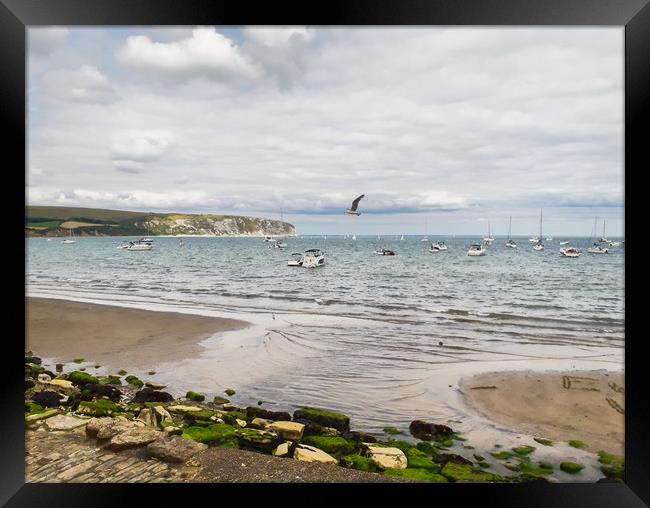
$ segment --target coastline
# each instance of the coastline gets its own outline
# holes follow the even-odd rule
[[[250,325],[245,321],[172,312],[135,309],[115,306],[85,303],[67,300],[36,297],[26,297],[26,349],[32,349],[47,357],[53,358],[62,363],[66,363],[78,358],[83,358],[113,369],[149,369],[163,362],[177,361],[198,356],[204,349],[199,343],[217,333],[242,329]]]
[[[624,455],[624,373],[598,371],[536,372],[522,371],[485,373],[462,379],[459,384],[460,390],[469,406],[488,419],[513,430],[537,437],[568,442],[574,440],[582,442],[585,450],[596,453],[601,450],[618,455]]]

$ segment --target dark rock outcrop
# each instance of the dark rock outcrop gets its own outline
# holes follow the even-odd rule
[[[441,437],[449,436],[455,432],[448,426],[427,422],[420,420],[413,420],[409,426],[409,430],[412,435],[420,440],[427,441]]]
[[[291,421],[291,415],[287,412],[278,412],[272,411],[257,407],[246,407],[246,415],[247,419],[251,420],[254,418],[261,418],[274,421]]]
[[[89,391],[96,397],[105,397],[114,402],[119,402],[121,395],[121,391],[113,386],[108,385],[92,384],[87,385]]]
[[[158,402],[173,402],[174,400],[173,396],[166,392],[154,390],[150,388],[146,387],[139,391],[134,395],[133,402],[135,403]]]
[[[32,397],[33,402],[43,407],[56,407],[60,405],[60,402],[63,397],[59,393],[52,391],[42,391],[34,394]]]

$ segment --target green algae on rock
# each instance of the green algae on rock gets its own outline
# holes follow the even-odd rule
[[[560,465],[560,469],[565,472],[570,474],[574,474],[579,473],[583,468],[584,470],[584,466],[580,464],[572,462],[562,462]]]
[[[131,375],[130,375],[125,378],[126,382],[131,385],[141,388],[144,386],[144,382],[135,376]]]
[[[98,384],[99,382],[98,378],[84,372],[74,371],[68,374],[68,380],[77,385],[81,385],[90,383],[93,384]]]
[[[582,441],[578,440],[569,440],[568,442],[569,446],[580,449],[586,448],[587,446],[587,444]]]
[[[491,455],[495,458],[502,460],[506,460],[512,457],[514,455],[511,453],[506,451],[502,451],[497,453],[492,452]]]
[[[352,455],[347,455],[341,458],[340,463],[342,466],[362,471],[371,472],[379,472],[380,470],[369,458],[356,454],[350,454]]]
[[[189,400],[201,402],[205,400],[205,395],[202,394],[197,392],[192,391],[188,391],[186,394],[186,398]]]
[[[624,472],[624,458],[621,456],[617,456],[600,450],[598,453],[600,463],[602,464],[600,468],[607,478],[623,480]]]
[[[124,412],[122,408],[110,400],[104,399],[100,399],[93,402],[87,401],[83,401],[79,403],[78,413],[90,415],[97,417],[111,415],[117,413]]]
[[[491,482],[504,481],[501,476],[488,472],[475,470],[473,466],[467,465],[462,465],[451,462],[448,462],[441,471],[442,475],[453,481]]]
[[[331,455],[349,455],[353,454],[356,448],[356,444],[341,437],[334,437],[311,435],[303,438],[303,443],[314,446]]]
[[[510,448],[518,455],[527,455],[533,452],[536,448],[532,446],[524,445],[525,446],[521,446]]]
[[[196,441],[205,444],[231,448],[239,448],[239,444],[235,432],[236,429],[229,425],[225,424],[215,423],[206,427],[196,426],[187,427],[183,429],[182,437]]]
[[[546,446],[551,446],[553,445],[553,441],[549,439],[537,437],[533,437],[534,441]]]
[[[435,483],[448,483],[449,481],[446,477],[426,469],[416,468],[408,468],[404,469],[390,469],[385,472],[384,475],[394,477],[405,478]]]
[[[398,429],[394,427],[392,427],[388,426],[390,427],[386,427],[382,430],[387,434],[392,435],[402,434],[402,432]]]
[[[424,469],[435,473],[439,473],[441,468],[440,465],[435,463],[429,458],[415,455],[411,456],[407,455],[408,467],[409,468]]]
[[[230,402],[230,400],[220,396],[215,396],[213,400],[213,403],[218,405],[222,405]]]
[[[293,416],[294,420],[298,419],[302,419],[314,422],[323,426],[335,428],[340,431],[348,431],[350,427],[350,421],[349,417],[341,413],[334,412],[315,408],[303,408],[295,411]]]
[[[236,391],[234,389],[230,388],[229,388],[225,390],[224,389],[224,393],[229,396],[232,396],[236,394]]]

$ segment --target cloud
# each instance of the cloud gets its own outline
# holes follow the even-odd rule
[[[99,71],[96,67],[89,65],[85,65],[77,69],[51,71],[45,74],[42,80],[46,90],[50,96],[70,102],[106,104],[110,104],[118,99],[116,92],[106,76]]]
[[[42,57],[47,56],[65,45],[67,39],[70,32],[69,28],[59,27],[28,27],[27,32],[28,36],[27,45],[28,54]]]
[[[247,59],[230,39],[210,28],[194,28],[188,38],[170,42],[154,42],[149,37],[137,35],[128,37],[124,45],[117,50],[116,59],[120,63],[142,73],[149,73],[174,79],[190,79],[200,77],[207,77],[219,80],[230,81],[251,80],[257,77],[261,71]]]
[[[148,162],[157,161],[169,150],[172,136],[170,132],[152,130],[140,131],[129,130],[121,133],[118,137],[118,140],[113,143],[110,148],[110,153],[111,159],[115,161],[126,160],[143,163]]]

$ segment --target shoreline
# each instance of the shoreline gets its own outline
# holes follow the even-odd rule
[[[251,323],[239,320],[164,311],[145,310],[100,304],[84,303],[70,300],[36,297],[26,297],[26,349],[37,350],[41,355],[55,359],[63,364],[81,358],[115,369],[150,369],[163,362],[178,361],[199,356],[204,349],[200,342],[219,333],[247,328]]]
[[[504,426],[514,431],[537,437],[568,442],[574,440],[582,442],[585,450],[595,453],[602,450],[619,455],[624,455],[624,376],[622,372],[595,371],[573,371],[539,372],[528,370],[493,372],[462,378],[459,383],[459,389],[468,407],[494,423]]]

